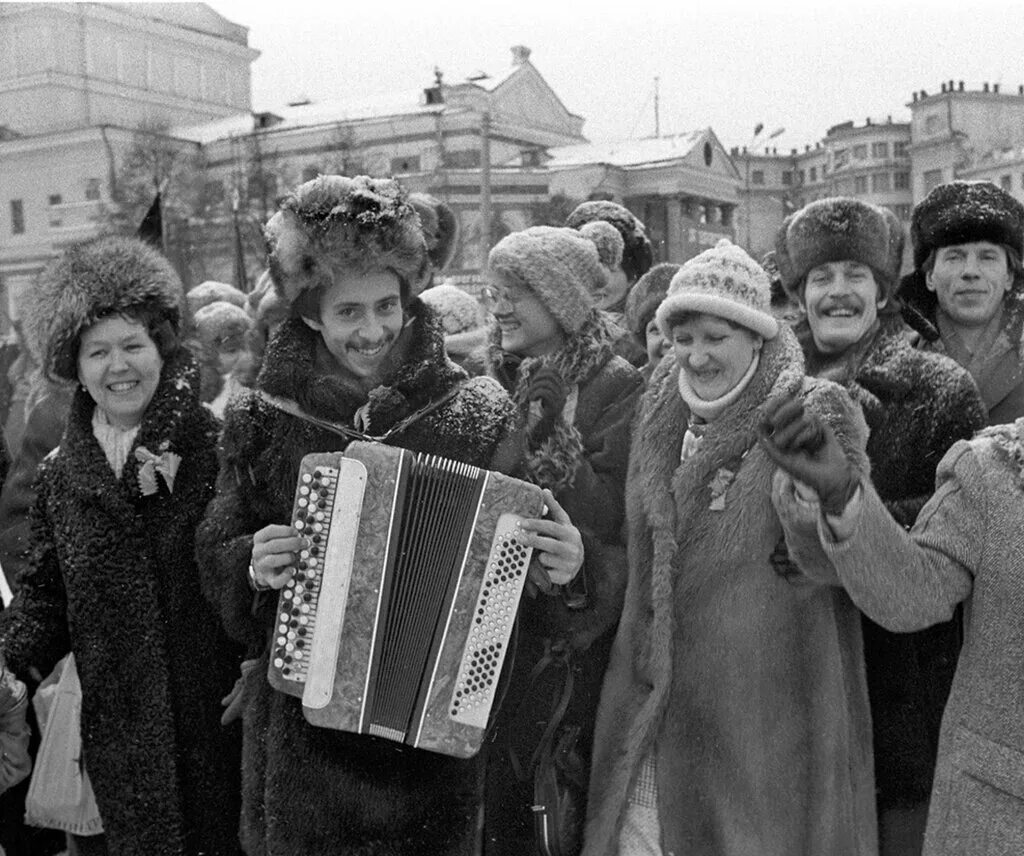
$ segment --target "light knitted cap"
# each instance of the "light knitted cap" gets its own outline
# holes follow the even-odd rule
[[[255,323],[250,315],[242,308],[226,301],[216,301],[201,308],[194,316],[194,324],[198,338],[203,346],[216,348],[226,345],[241,346],[245,336]]]
[[[601,265],[614,270],[621,265],[623,254],[624,242],[620,233],[615,227],[604,221],[595,221],[585,224],[579,228],[578,232],[596,245]]]
[[[765,270],[738,246],[723,238],[711,249],[707,250],[685,263],[672,278],[667,295],[658,308],[656,317],[665,339],[671,339],[673,320],[683,313],[692,312],[714,315],[730,320],[759,334],[766,339],[772,339],[778,334],[779,324],[770,311],[770,284]]]
[[[480,303],[471,295],[462,289],[448,284],[440,284],[427,289],[421,293],[420,299],[434,310],[438,316],[446,333],[453,334],[464,332],[468,330],[484,328],[486,324],[486,313]]]
[[[573,229],[545,226],[536,226],[507,235],[489,253],[489,268],[511,276],[535,294],[567,333],[575,333],[595,311],[591,293],[604,285],[606,274],[600,263],[596,246]]]
[[[223,282],[207,280],[191,288],[186,294],[186,299],[189,310],[193,316],[203,307],[218,301],[224,301],[242,307],[246,305],[246,294],[234,286]]]

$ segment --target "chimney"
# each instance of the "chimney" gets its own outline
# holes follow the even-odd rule
[[[988,94],[989,90],[989,84],[990,83],[987,82],[983,83],[983,92]]]
[[[892,117],[890,113],[887,117],[887,122],[888,124],[892,124]]]
[[[964,90],[964,81],[960,80],[958,84],[958,91],[963,92]]]
[[[918,99],[918,93],[919,92],[915,91],[912,94],[912,103],[916,103]]]
[[[872,121],[871,117],[867,117],[866,120],[866,126],[870,126],[872,125]]]
[[[792,148],[791,151],[791,156],[796,156],[797,154],[797,150],[796,148]]]
[[[954,81],[950,79],[948,86],[948,90],[951,94],[954,90]]]
[[[927,91],[922,89],[920,92],[920,96],[922,100],[928,97]]]
[[[531,52],[531,48],[521,45],[516,45],[511,48],[514,66],[522,65],[528,62]]]
[[[810,144],[805,144],[805,152],[809,152],[810,150]]]
[[[941,83],[941,90],[940,88],[941,93],[946,93],[946,85],[943,81],[943,83]]]
[[[1000,89],[1000,84],[998,83],[994,83],[993,86],[993,90],[992,88],[993,93],[998,94]]]

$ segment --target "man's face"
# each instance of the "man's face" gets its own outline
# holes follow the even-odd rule
[[[994,317],[1013,281],[1013,275],[1004,247],[986,240],[943,247],[936,251],[934,266],[926,276],[926,286],[936,294],[939,305],[955,324],[965,327],[984,326]]]
[[[878,299],[880,290],[870,267],[850,259],[823,264],[811,269],[807,275],[803,293],[803,301],[813,339],[820,350],[827,353],[842,352],[856,343],[871,329],[877,318],[877,311],[886,301]]]

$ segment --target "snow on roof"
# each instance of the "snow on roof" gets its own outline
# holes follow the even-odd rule
[[[548,150],[551,158],[545,165],[550,169],[555,169],[592,164],[607,164],[615,166],[628,167],[665,161],[679,160],[689,154],[695,145],[705,134],[707,129],[699,129],[691,132],[664,137],[581,144],[553,147]]]

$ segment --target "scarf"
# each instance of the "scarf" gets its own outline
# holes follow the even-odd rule
[[[678,378],[679,392],[689,411],[688,425],[684,434],[680,457],[680,461],[685,461],[698,450],[708,423],[713,421],[741,396],[755,374],[760,362],[760,351],[756,351],[745,373],[735,385],[723,395],[713,400],[702,399],[693,390],[689,383],[685,370],[680,366]]]

